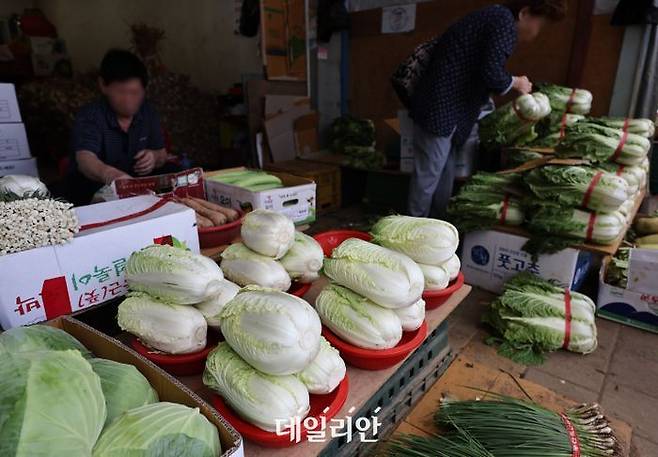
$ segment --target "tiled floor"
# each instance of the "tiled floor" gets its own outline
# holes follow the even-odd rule
[[[479,324],[480,316],[494,295],[475,288],[470,296],[460,305],[450,318],[450,340],[452,347],[478,362],[519,375],[577,401],[598,402],[604,407],[607,414],[616,416],[633,427],[633,437],[631,457],[658,457],[658,335],[653,334],[601,319],[597,320],[599,346],[595,352],[589,355],[582,355],[561,351],[551,354],[543,365],[535,367],[526,367],[499,356],[493,348],[482,343],[487,332]]]

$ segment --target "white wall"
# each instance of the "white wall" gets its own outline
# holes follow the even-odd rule
[[[257,52],[257,40],[234,35],[233,31],[234,15],[234,0],[34,0],[56,26],[60,37],[66,41],[75,71],[83,72],[98,65],[105,51],[111,47],[129,47],[130,34],[129,28],[132,23],[142,22],[165,30],[166,37],[162,44],[161,54],[164,64],[173,71],[189,75],[194,83],[203,89],[223,91],[239,80],[242,73],[261,73],[261,62]]]

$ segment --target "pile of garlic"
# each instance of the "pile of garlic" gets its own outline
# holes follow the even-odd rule
[[[29,198],[7,202],[0,202],[0,255],[4,255],[49,245],[63,244],[71,240],[79,228],[78,218],[72,208],[72,204],[51,199]]]

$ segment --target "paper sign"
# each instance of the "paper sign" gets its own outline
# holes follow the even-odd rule
[[[408,5],[404,5],[382,8],[382,33],[386,34],[397,33],[401,33],[413,31],[415,29],[416,7],[415,3]]]

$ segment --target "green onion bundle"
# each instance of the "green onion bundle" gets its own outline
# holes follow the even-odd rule
[[[507,189],[515,184],[518,180],[518,174],[495,174],[482,172],[471,177],[469,181],[451,201],[447,210],[449,218],[457,227],[460,231],[465,232],[492,227],[499,224],[506,225],[521,225],[524,220],[524,214],[521,208],[520,199],[508,193]]]
[[[584,457],[622,457],[621,446],[608,421],[597,404],[582,404],[569,409],[561,414],[546,409],[534,403],[498,395],[492,400],[474,400],[460,401],[443,399],[434,419],[439,427],[448,429],[447,434],[428,437],[405,435],[397,437],[390,441],[389,455],[403,457],[570,457],[577,455]]]

